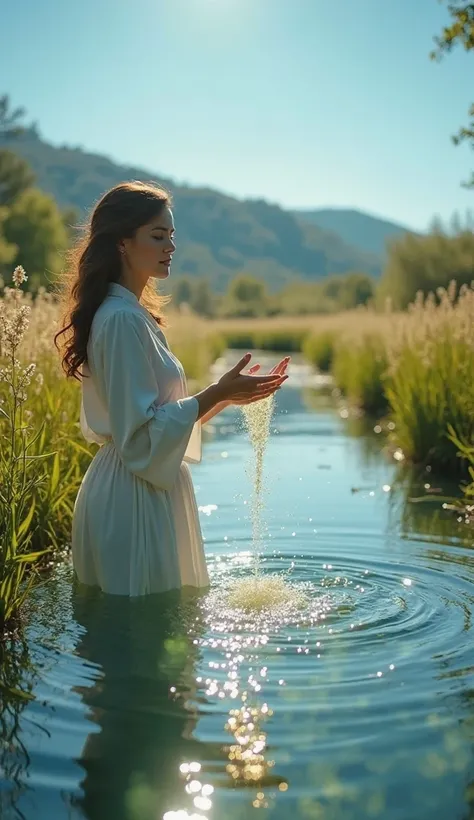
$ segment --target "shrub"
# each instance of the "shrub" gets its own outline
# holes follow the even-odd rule
[[[302,351],[305,358],[314,366],[324,373],[331,371],[334,354],[336,339],[335,333],[327,332],[322,333],[313,333],[305,338]]]

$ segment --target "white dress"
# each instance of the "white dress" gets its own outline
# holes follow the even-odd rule
[[[80,581],[89,585],[97,585],[106,593],[136,596],[176,589],[182,586],[205,587],[209,582],[193,485],[187,462],[199,462],[201,458],[201,428],[196,397],[188,397],[184,369],[169,349],[164,335],[156,322],[131,291],[118,284],[112,284],[107,297],[94,316],[88,346],[88,365],[83,367],[81,429],[86,440],[101,445],[84,477],[75,502],[72,532],[72,551],[74,568]]]

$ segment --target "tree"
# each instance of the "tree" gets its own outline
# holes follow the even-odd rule
[[[33,185],[35,177],[27,162],[18,156],[9,149],[0,149],[0,206],[10,206],[15,198],[19,196],[22,192]],[[25,112],[23,108],[18,108],[12,111],[10,109],[10,103],[8,95],[3,95],[0,99],[0,140],[15,138],[24,133],[25,128],[19,121],[23,119]]]
[[[10,100],[8,95],[2,95],[0,98],[0,137],[15,137],[21,135],[26,128],[18,121],[23,119],[26,113],[24,109],[20,107],[10,112]]]
[[[21,264],[28,272],[30,285],[34,288],[40,285],[49,286],[62,268],[64,254],[68,246],[68,237],[63,218],[53,198],[36,188],[29,188],[14,201],[6,217],[4,224],[5,239],[18,247],[13,261],[15,265]]]
[[[191,306],[194,311],[200,315],[207,317],[211,317],[214,313],[214,300],[208,279],[204,278],[199,278],[195,285],[191,301]]]
[[[453,279],[458,285],[469,284],[474,278],[474,234],[466,227],[455,236],[443,231],[439,225],[429,235],[421,235],[407,234],[391,243],[389,247],[387,262],[379,288],[378,296],[381,303],[389,296],[395,309],[403,309],[414,300],[418,290],[426,295],[430,292],[435,292],[440,287],[447,288]]]
[[[34,184],[35,177],[27,162],[10,150],[5,149],[0,151],[0,206],[10,207],[17,198],[26,190]]]
[[[78,218],[78,213],[77,209],[71,206],[66,208],[62,210],[62,217],[64,226],[69,240],[74,240],[76,233],[76,225]]]
[[[7,268],[12,264],[18,249],[16,245],[8,242],[4,235],[3,226],[8,214],[7,208],[0,208],[0,277],[2,273],[6,273]]]
[[[361,272],[353,272],[343,276],[343,285],[340,292],[339,301],[341,309],[351,309],[361,305],[367,304],[374,295],[374,280],[366,274]]]
[[[194,288],[194,281],[189,277],[185,276],[181,276],[173,283],[172,292],[173,303],[179,306],[184,303],[190,305],[192,301]]]
[[[372,278],[365,273],[356,271],[345,274],[333,275],[322,281],[320,285],[321,291],[321,308],[324,304],[326,309],[337,310],[350,310],[362,304],[367,304],[370,299],[374,296],[374,282]]]
[[[474,3],[458,0],[458,2],[450,2],[447,7],[452,19],[451,25],[445,27],[441,35],[435,38],[437,48],[431,54],[433,59],[440,59],[447,53],[451,52],[454,47],[461,45],[467,51],[474,50]],[[474,150],[474,104],[469,110],[470,122],[467,126],[460,129],[453,139],[456,146],[466,140]],[[474,187],[474,172],[466,184],[469,187]]]
[[[229,316],[250,317],[263,315],[266,313],[268,302],[268,296],[266,286],[264,282],[249,274],[242,273],[234,278],[230,283],[228,291],[225,298],[223,309],[224,314]]]

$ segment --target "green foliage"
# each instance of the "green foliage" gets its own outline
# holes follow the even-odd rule
[[[16,245],[8,242],[4,235],[3,227],[8,214],[7,208],[0,207],[0,274],[7,269],[7,268],[13,261],[18,250]],[[0,280],[0,289],[2,286]]]
[[[302,351],[305,358],[315,367],[323,373],[327,373],[331,371],[334,356],[336,341],[336,334],[333,332],[326,332],[320,333],[316,332],[307,336],[303,344]]]
[[[76,227],[78,220],[78,213],[76,209],[72,207],[66,207],[62,212],[62,219],[63,223],[69,243],[71,243],[76,237]]]
[[[0,151],[0,206],[5,206],[10,207],[20,195],[34,184],[34,176],[27,162],[12,151],[4,149]]]
[[[181,276],[176,278],[174,276],[171,285],[171,293],[173,305],[177,307],[188,306],[196,314],[209,318],[215,315],[217,300],[211,289],[208,278],[199,277]]]
[[[193,293],[193,298],[191,304],[192,308],[197,314],[208,318],[214,315],[215,311],[215,301],[211,289],[210,284],[207,278],[200,278],[195,285]]]
[[[37,455],[32,454],[32,449],[41,435],[41,428],[36,433],[25,421],[24,406],[35,365],[23,367],[17,358],[28,323],[28,308],[15,301],[15,307],[7,313],[3,309],[0,318],[0,397],[2,401],[0,408],[0,630],[1,634],[17,618],[21,607],[35,581],[35,573],[27,572],[43,553],[31,550],[34,531],[35,493],[44,475],[44,460],[49,458],[50,454],[44,451]],[[23,272],[17,270],[16,288],[20,285],[23,278]]]
[[[473,440],[461,440],[450,423],[448,426],[448,438],[456,447],[458,451],[458,456],[462,459],[467,462],[468,468],[469,482],[463,486],[464,495],[466,504],[463,510],[469,523],[474,521],[474,444]]]
[[[239,350],[262,350],[285,353],[300,352],[308,332],[306,328],[282,329],[269,330],[261,329],[257,327],[247,330],[222,330],[222,336],[225,341],[226,347]]]
[[[257,345],[256,341],[257,331],[255,328],[241,330],[239,329],[223,330],[222,333],[226,347],[230,349],[241,350],[251,350],[256,349]]]
[[[368,303],[374,297],[374,284],[373,279],[364,273],[356,272],[352,272],[345,275],[333,276],[327,278],[322,284],[322,294],[325,299],[333,305],[333,310],[349,310]]]
[[[279,291],[270,294],[264,280],[247,273],[238,273],[230,282],[227,292],[224,296],[214,294],[207,279],[189,276],[176,278],[171,283],[171,293],[174,305],[178,307],[188,305],[197,314],[210,318],[218,316],[233,318],[256,318],[284,314],[295,316],[322,313],[333,313],[367,304],[372,298],[374,291],[374,281],[365,274],[356,272],[348,274],[328,277],[319,282],[312,283],[296,280]]]
[[[273,313],[285,313],[291,315],[318,314],[333,313],[352,309],[369,303],[373,298],[375,291],[375,282],[371,277],[363,273],[355,272],[350,272],[346,274],[332,275],[313,283],[303,282],[299,280],[294,281],[279,292],[274,298]]]
[[[28,188],[13,203],[4,222],[4,231],[6,239],[17,246],[18,250],[13,263],[20,264],[30,271],[31,284],[35,289],[41,285],[51,285],[62,266],[64,253],[68,246],[68,238],[62,216],[52,198],[36,188]]]
[[[43,355],[41,359],[41,381],[33,384],[29,403],[30,425],[37,428],[43,422],[41,433],[30,448],[31,455],[38,456],[46,452],[54,452],[40,483],[35,490],[35,508],[33,520],[33,544],[37,550],[52,549],[54,554],[61,551],[70,540],[70,532],[74,501],[85,473],[89,465],[94,452],[94,446],[88,446],[79,434],[78,423],[80,408],[80,390],[77,381],[67,380],[59,369],[56,357]]]
[[[266,315],[268,309],[269,299],[265,283],[249,274],[241,273],[234,278],[230,283],[228,291],[220,311],[224,316],[248,318],[262,316]]]
[[[474,50],[474,4],[466,0],[458,0],[458,2],[448,2],[448,9],[452,23],[444,28],[441,35],[435,38],[437,48],[431,55],[433,59],[438,59],[459,45],[466,51]],[[463,127],[453,138],[455,145],[467,141],[474,149],[474,105],[469,109],[470,122],[467,127]],[[474,173],[467,183],[468,187],[474,187]]]
[[[201,383],[206,379],[211,365],[224,351],[226,347],[224,338],[219,334],[210,334],[202,338],[193,338],[192,335],[186,338],[173,342],[172,348],[174,353],[181,362],[185,371],[188,380]]]
[[[273,330],[263,330],[256,334],[255,341],[259,349],[283,353],[300,352],[308,332],[307,329],[296,327],[292,329]]]
[[[388,408],[388,401],[385,387],[388,362],[385,341],[381,335],[373,333],[364,334],[357,342],[352,341],[337,345],[334,353],[333,364],[333,373],[336,384],[347,397],[350,402],[370,415],[377,416],[384,414]]]
[[[437,225],[429,235],[423,236],[408,234],[390,245],[386,267],[379,287],[378,296],[380,303],[389,296],[395,309],[403,309],[413,302],[418,291],[426,295],[430,292],[434,292],[441,287],[447,288],[451,280],[455,280],[458,285],[467,284],[474,280],[474,233],[466,227],[454,235],[449,234]]]
[[[14,138],[24,133],[24,127],[21,121],[24,117],[26,112],[21,106],[12,111],[10,108],[10,100],[9,95],[2,95],[0,98],[0,136]]]
[[[387,319],[386,326],[379,332],[346,333],[338,340],[331,368],[336,384],[352,403],[372,415],[389,414],[395,429],[391,437],[394,444],[409,462],[427,465],[444,475],[466,472],[466,463],[458,457],[459,442],[473,443],[474,437],[474,288],[463,287],[458,295],[454,287],[438,293],[438,302],[432,295],[425,300],[418,298],[407,313]],[[315,361],[311,336],[303,349],[310,360]],[[452,443],[457,435],[457,447]]]
[[[309,315],[327,313],[331,311],[332,307],[324,297],[323,282],[306,282],[296,279],[285,286],[277,295],[276,299],[278,307],[280,313],[291,316],[302,315]]]
[[[452,440],[448,435],[448,425],[452,427],[461,438],[467,441],[474,441],[474,349],[463,340],[456,337],[456,328],[444,327],[432,341],[429,350],[413,347],[407,342],[398,353],[395,364],[392,368],[387,393],[396,429],[396,441],[408,459],[416,463],[428,463],[438,470],[454,473],[462,467]]]
[[[174,307],[180,307],[182,304],[192,306],[192,302],[194,290],[194,282],[192,278],[188,276],[182,276],[173,280],[173,286],[171,292]]]

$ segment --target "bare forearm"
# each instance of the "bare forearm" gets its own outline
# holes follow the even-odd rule
[[[222,401],[217,404],[210,410],[201,418],[201,424],[205,424],[213,418],[224,409],[229,406],[230,402]]]
[[[201,424],[203,424],[211,418],[218,412],[221,405],[225,403],[222,397],[222,391],[216,383],[211,385],[195,395],[199,405],[198,419],[201,420]]]

